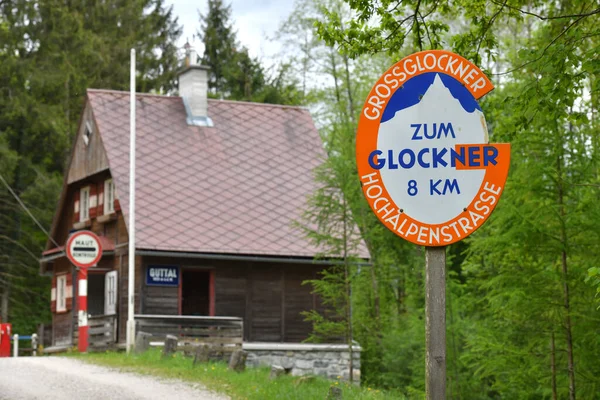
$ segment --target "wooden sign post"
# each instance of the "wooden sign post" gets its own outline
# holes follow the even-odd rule
[[[373,86],[362,110],[356,138],[356,152],[358,171],[364,194],[371,208],[381,222],[398,236],[415,244],[426,247],[426,385],[427,399],[444,399],[446,374],[445,323],[445,248],[463,239],[480,227],[489,217],[497,204],[505,184],[510,162],[510,144],[490,144],[486,122],[477,100],[492,90],[494,86],[478,67],[459,55],[444,50],[431,50],[411,54],[390,67]]]
[[[426,342],[426,398],[431,399],[446,399],[446,340],[445,287],[446,247],[426,247],[425,286]]]

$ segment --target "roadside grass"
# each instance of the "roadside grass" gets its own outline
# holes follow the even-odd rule
[[[152,349],[140,355],[128,355],[122,352],[91,353],[87,354],[69,353],[69,355],[83,361],[128,371],[165,378],[178,379],[189,382],[200,383],[211,390],[229,395],[234,400],[310,400],[315,399],[326,400],[330,386],[341,387],[344,400],[362,399],[369,400],[393,400],[405,399],[399,394],[382,391],[366,387],[359,387],[340,381],[331,381],[318,377],[301,377],[283,376],[273,380],[269,379],[270,368],[247,368],[245,372],[239,373],[229,371],[225,363],[207,363],[193,366],[193,360],[179,352],[170,358],[162,360],[159,349]]]

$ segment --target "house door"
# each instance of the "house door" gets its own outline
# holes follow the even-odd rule
[[[95,272],[93,273],[88,272],[87,285],[87,292],[88,314],[90,316],[99,316],[104,314],[105,292],[105,278],[104,274]]]
[[[182,272],[181,305],[181,309],[182,315],[188,315],[207,316],[211,315],[211,278],[212,272],[207,270],[193,270],[189,269]]]

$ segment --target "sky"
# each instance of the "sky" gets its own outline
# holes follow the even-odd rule
[[[267,61],[279,51],[281,45],[267,38],[273,36],[281,23],[292,12],[294,0],[225,0],[226,4],[231,2],[233,25],[237,32],[237,40],[248,48],[251,55]],[[195,38],[195,43],[192,43],[193,37],[199,28],[199,13],[206,13],[208,0],[167,0],[165,5],[173,5],[173,10],[183,28],[183,33],[178,42],[182,48],[188,38],[198,52],[202,50],[199,39]]]

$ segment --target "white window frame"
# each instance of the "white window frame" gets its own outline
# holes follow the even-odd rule
[[[80,189],[79,212],[80,210],[80,223],[89,219],[90,201],[90,188],[91,187],[87,186]]]
[[[105,180],[104,187],[104,214],[110,214],[115,212],[114,206],[115,194],[115,188],[114,183],[112,179],[107,179],[109,180]]]
[[[67,274],[57,275],[56,286],[56,312],[63,312],[67,311],[66,305],[67,295],[66,291],[67,289]]]

